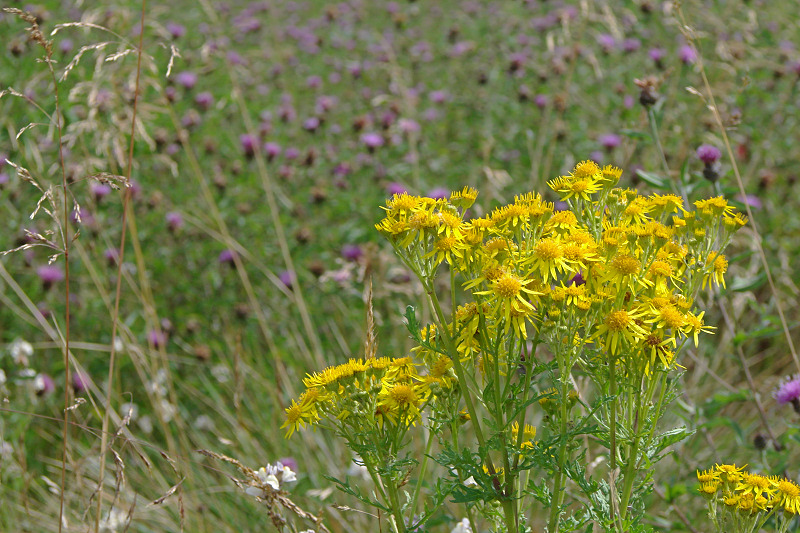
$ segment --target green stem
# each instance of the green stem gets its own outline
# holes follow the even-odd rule
[[[413,514],[416,511],[418,498],[423,481],[425,477],[428,459],[431,451],[433,440],[433,432],[429,431],[424,455],[420,469],[417,482],[413,494],[410,508]]]
[[[634,441],[630,448],[630,452],[628,455],[624,476],[624,485],[622,497],[620,505],[620,517],[624,520],[627,513],[627,509],[635,477],[635,473],[638,465],[637,455],[639,450],[640,436],[638,428],[640,423],[639,416],[641,412],[641,384],[638,385],[636,396],[636,414],[631,428],[634,435]]]
[[[567,407],[568,383],[565,372],[561,372],[562,386],[560,401],[561,414],[560,427],[560,439],[558,463],[552,495],[550,515],[548,525],[548,533],[557,533],[560,520],[560,508],[563,500],[564,486],[564,476],[563,474],[567,451],[567,422],[568,414]]]

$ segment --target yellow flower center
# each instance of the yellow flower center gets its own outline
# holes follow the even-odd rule
[[[448,237],[444,237],[436,241],[435,246],[436,250],[439,251],[445,252],[453,250],[458,242],[456,238],[452,236]]]
[[[300,405],[293,403],[290,407],[285,410],[287,420],[289,424],[295,424],[301,418],[302,412]]]
[[[496,281],[493,289],[496,294],[504,298],[515,298],[519,293],[523,286],[521,280],[517,277],[511,274],[505,274]]]
[[[672,276],[673,272],[672,266],[668,263],[664,261],[658,260],[654,261],[649,270],[652,275],[663,277],[668,277]]]
[[[562,248],[558,242],[553,239],[542,239],[536,246],[534,252],[535,256],[546,261],[551,261],[559,258],[562,256],[563,252]]]
[[[777,489],[783,494],[789,497],[794,498],[800,496],[800,486],[786,479],[781,479],[777,485]]]
[[[632,321],[626,310],[619,310],[617,311],[612,311],[605,319],[604,323],[609,330],[616,332],[624,330]]]
[[[638,273],[641,266],[639,260],[632,256],[628,255],[617,255],[612,262],[612,266],[616,271],[624,276]]]
[[[416,402],[417,398],[413,388],[411,386],[403,384],[398,384],[393,387],[390,393],[391,398],[398,406],[406,406]]]
[[[675,329],[682,327],[687,322],[683,314],[672,306],[665,306],[659,311],[662,321],[669,327]]]

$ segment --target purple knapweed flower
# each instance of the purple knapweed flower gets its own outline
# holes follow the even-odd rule
[[[657,47],[655,48],[651,48],[648,52],[649,58],[657,64],[660,64],[666,55],[666,51],[662,48]]]
[[[320,119],[317,117],[310,117],[303,122],[303,129],[312,133],[318,129],[320,125]]]
[[[240,144],[242,149],[244,153],[247,157],[251,157],[254,155],[257,143],[259,142],[255,136],[248,134],[242,134],[239,138]]]
[[[306,84],[308,88],[315,89],[319,89],[322,85],[322,78],[317,75],[311,75],[306,80]]]
[[[628,52],[628,53],[637,51],[641,46],[641,41],[636,38],[628,38],[623,41],[622,46],[623,51]]]
[[[706,165],[711,165],[717,162],[721,157],[721,151],[714,146],[707,144],[703,144],[698,147],[696,152],[699,159]]]
[[[59,43],[58,47],[59,51],[63,54],[67,54],[72,51],[74,45],[72,39],[62,39]]]
[[[268,160],[271,161],[278,156],[279,156],[282,150],[280,145],[274,142],[266,142],[263,147],[263,148]]]
[[[174,233],[179,230],[183,227],[184,223],[182,216],[179,212],[169,212],[165,214],[165,218],[169,231]]]
[[[363,250],[359,245],[355,244],[347,244],[342,247],[341,254],[344,259],[355,262],[363,255]]]
[[[408,191],[407,187],[399,183],[395,182],[389,182],[386,187],[386,191],[388,195],[393,195],[398,194],[407,193]]]
[[[219,264],[226,264],[234,266],[234,260],[237,253],[230,249],[226,249],[219,253],[218,260]]]
[[[287,288],[291,289],[293,286],[295,280],[295,276],[293,272],[288,270],[280,271],[278,278]]]
[[[402,132],[408,134],[414,133],[418,133],[421,129],[419,123],[411,119],[400,118],[397,123],[398,129]]]
[[[119,257],[119,250],[116,248],[109,248],[104,251],[103,255],[108,265],[112,267],[117,265]]]
[[[9,183],[10,178],[9,174],[5,172],[0,172],[0,187],[6,186],[5,185]]]
[[[176,77],[176,82],[184,88],[188,90],[193,89],[196,84],[198,80],[198,76],[194,73],[190,71],[184,71],[179,73]]]
[[[615,49],[617,45],[617,41],[612,35],[608,34],[600,34],[597,38],[597,42],[600,46],[604,53],[608,53]]]
[[[231,50],[226,53],[226,58],[229,64],[234,65],[245,65],[246,61],[244,57],[242,57],[237,51]]]
[[[286,160],[292,160],[297,159],[300,155],[300,151],[298,148],[294,147],[290,147],[285,150],[284,156],[285,155]]]
[[[147,336],[147,340],[149,344],[158,349],[166,345],[168,339],[166,334],[163,330],[159,329],[153,329],[148,332]]]
[[[167,31],[172,39],[176,39],[180,38],[184,36],[186,32],[186,28],[182,25],[174,22],[168,22],[165,27]]]
[[[108,184],[102,183],[92,183],[90,186],[90,191],[96,202],[100,202],[104,198],[110,194],[112,189]]]
[[[42,282],[44,288],[47,289],[51,288],[55,283],[63,281],[65,277],[64,271],[59,266],[53,265],[42,265],[37,270],[37,274]]]
[[[686,65],[693,64],[697,61],[697,54],[695,50],[691,45],[685,44],[680,47],[678,52],[678,56],[681,62]]]
[[[791,403],[796,412],[800,415],[800,375],[796,375],[785,379],[783,383],[773,392],[773,396],[780,405]]]
[[[383,137],[379,134],[375,132],[366,132],[361,137],[361,142],[366,146],[369,151],[373,151],[377,148],[383,146],[384,142]]]
[[[195,96],[195,102],[198,107],[204,111],[209,109],[214,103],[214,99],[211,93],[206,91],[200,93]]]
[[[37,396],[47,396],[55,390],[55,382],[50,375],[42,373],[36,375],[33,381],[33,387],[35,392]]]
[[[762,201],[757,196],[753,195],[745,195],[739,194],[734,198],[738,201],[751,207],[755,209],[761,209],[763,206]]]
[[[447,92],[440,90],[430,92],[429,97],[430,101],[436,104],[441,104],[445,102],[449,99]]]
[[[449,189],[442,187],[436,187],[428,192],[427,197],[434,199],[445,199],[449,197],[450,193]]]
[[[87,390],[90,383],[90,379],[88,375],[81,371],[77,370],[72,373],[72,385],[73,389],[76,394],[80,394]]]
[[[533,102],[539,109],[543,109],[547,104],[548,100],[546,96],[542,94],[538,94],[533,98]]]
[[[607,150],[612,150],[615,148],[619,147],[622,141],[621,137],[619,135],[612,133],[602,134],[598,139],[599,143]]]

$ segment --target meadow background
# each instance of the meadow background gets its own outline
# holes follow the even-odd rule
[[[664,2],[654,0],[373,2],[269,1],[147,2],[62,2],[9,3],[34,14],[52,48],[62,122],[63,164],[60,159],[53,78],[23,20],[11,13],[0,14],[0,162],[1,250],[21,249],[0,258],[0,531],[95,531],[207,531],[255,531],[273,528],[265,509],[228,479],[236,469],[195,452],[210,449],[256,468],[283,458],[299,473],[290,496],[302,508],[322,515],[330,531],[377,532],[379,523],[323,476],[360,476],[351,452],[322,430],[283,438],[283,410],[300,390],[303,375],[363,354],[367,287],[371,279],[379,354],[403,356],[412,345],[401,319],[406,306],[421,303],[421,289],[374,230],[386,197],[402,190],[436,197],[468,185],[481,190],[476,215],[531,189],[557,200],[545,183],[587,158],[624,168],[621,186],[686,193],[692,199],[722,194],[754,217],[731,247],[727,287],[704,302],[705,322],[718,329],[682,356],[684,390],[670,423],[694,430],[655,471],[647,521],[656,531],[704,531],[704,501],[697,495],[695,470],[726,461],[798,480],[800,459],[799,414],[771,397],[782,379],[799,371],[790,337],[797,341],[800,226],[798,123],[800,55],[795,9],[790,2],[704,1]],[[33,234],[57,244],[65,213],[71,242],[69,259],[71,371],[65,381],[66,262]],[[721,149],[717,184],[706,179],[696,149],[705,143]],[[43,194],[5,160],[25,168],[44,191],[53,185],[55,208],[30,218]],[[641,104],[641,81],[652,77],[656,102],[649,110]],[[435,531],[450,531],[461,517],[444,509]],[[70,186],[67,214],[60,203],[62,170]],[[130,177],[128,188],[112,189],[106,175]],[[114,314],[119,316],[113,366],[109,372]],[[130,172],[129,145],[137,85],[136,121]],[[62,433],[66,385],[70,424]],[[105,413],[108,453],[100,460]],[[729,151],[713,111],[717,110],[730,143]],[[141,74],[136,78],[143,15]],[[716,103],[713,107],[703,82],[706,75]],[[63,449],[67,465],[61,494]],[[122,229],[127,239],[119,265]],[[314,526],[297,520],[297,531]],[[760,249],[773,279],[769,284]],[[114,309],[119,274],[119,310]]]

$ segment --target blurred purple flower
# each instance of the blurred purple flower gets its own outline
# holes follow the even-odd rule
[[[116,266],[119,258],[119,250],[116,248],[107,248],[103,254],[105,259],[107,263],[110,267]]]
[[[473,50],[475,45],[469,41],[461,41],[456,43],[452,46],[450,50],[449,55],[454,58],[459,57]]]
[[[63,54],[67,54],[72,51],[73,47],[73,40],[66,38],[60,41],[58,47],[59,51]]]
[[[102,183],[92,183],[90,187],[90,191],[96,202],[100,202],[104,198],[110,194],[112,189],[108,184]]]
[[[605,53],[608,53],[615,49],[617,45],[616,39],[612,35],[608,34],[600,34],[597,38],[597,42]]]
[[[239,138],[241,147],[244,153],[248,157],[252,157],[255,152],[256,144],[258,143],[258,139],[253,136],[249,134],[242,134]]]
[[[623,100],[623,106],[627,109],[631,109],[635,104],[635,100],[633,96],[631,95],[625,95],[624,99]]]
[[[713,145],[703,144],[698,147],[696,153],[699,159],[706,165],[710,165],[718,161],[721,157],[721,151]]]
[[[168,339],[166,334],[163,330],[159,329],[153,329],[148,332],[147,336],[147,340],[150,345],[157,349],[165,346]]]
[[[539,94],[534,97],[533,101],[536,106],[541,109],[543,109],[547,104],[548,100],[546,96],[542,94]]]
[[[605,154],[602,152],[597,150],[590,153],[589,156],[590,159],[598,163],[603,163],[605,159]]]
[[[64,271],[59,266],[53,265],[44,265],[37,268],[37,273],[45,289],[49,289],[55,283],[63,281],[65,277]]]
[[[284,457],[279,459],[279,461],[282,465],[290,468],[293,472],[298,472],[298,464],[296,460],[292,457]]]
[[[428,192],[427,197],[434,199],[445,199],[449,197],[450,193],[449,189],[442,187],[436,187]]]
[[[42,373],[36,375],[33,381],[34,390],[37,396],[47,396],[55,390],[55,382],[50,375]]]
[[[179,73],[176,77],[176,82],[183,87],[188,90],[193,89],[197,82],[198,78],[196,74],[190,71],[184,71]]]
[[[219,253],[218,260],[219,264],[226,264],[234,266],[234,259],[236,255],[235,251],[228,249],[226,249]]]
[[[166,223],[168,228],[170,232],[175,232],[179,230],[183,227],[184,223],[182,216],[179,212],[168,212],[165,216]]]
[[[403,185],[399,183],[395,182],[391,182],[387,184],[386,189],[387,194],[390,195],[400,194],[408,192],[407,188]]]
[[[274,142],[266,142],[263,147],[263,148],[268,160],[271,161],[278,156],[279,156],[282,150],[280,145]]]
[[[286,270],[280,272],[278,278],[287,288],[291,289],[293,286],[295,280],[295,276],[293,272]]]
[[[628,53],[637,51],[641,46],[641,41],[636,38],[628,38],[623,41],[622,46],[623,51],[628,52]]]
[[[8,174],[4,172],[0,172],[0,187],[1,187],[5,185],[9,182],[10,178]]]
[[[300,155],[300,150],[294,147],[290,147],[285,150],[285,158],[288,160],[292,160],[297,159]]]
[[[214,99],[211,93],[207,91],[205,91],[196,95],[195,99],[195,103],[203,110],[207,110],[213,105]]]
[[[651,60],[657,63],[660,63],[666,55],[666,51],[662,48],[656,47],[657,48],[652,48],[648,51],[648,55]]]
[[[363,250],[359,245],[355,244],[347,244],[342,247],[341,254],[344,259],[355,262],[363,255]]]
[[[419,123],[411,119],[402,118],[398,120],[398,128],[401,132],[409,134],[412,133],[417,133],[421,130]]]
[[[233,50],[231,50],[226,53],[226,58],[229,64],[234,65],[245,65],[246,61],[239,53]]]
[[[319,89],[322,84],[322,80],[320,76],[316,75],[311,75],[306,80],[306,84],[308,88],[315,89]]]
[[[384,142],[383,138],[380,134],[373,132],[366,132],[361,137],[361,142],[371,151],[372,151],[379,147],[383,146]]]
[[[445,102],[449,99],[447,92],[440,90],[430,92],[429,97],[430,101],[436,104],[441,104]]]
[[[695,50],[691,45],[685,44],[680,47],[678,52],[678,56],[681,62],[687,65],[695,63],[697,59],[697,54]]]
[[[177,23],[171,22],[166,23],[166,29],[172,39],[176,39],[180,38],[184,36],[186,32],[186,28],[182,25]]]
[[[317,117],[310,117],[303,122],[303,129],[309,132],[313,133],[319,128],[320,124],[320,119]]]
[[[73,389],[76,394],[82,394],[89,387],[90,381],[89,376],[79,370],[72,372],[72,385]]]
[[[612,133],[602,134],[598,139],[599,143],[607,150],[612,150],[620,145],[622,141],[621,137],[619,135]]]
[[[755,209],[761,209],[763,206],[762,201],[757,196],[753,195],[744,195],[738,194],[735,199],[740,202],[749,206]]]

